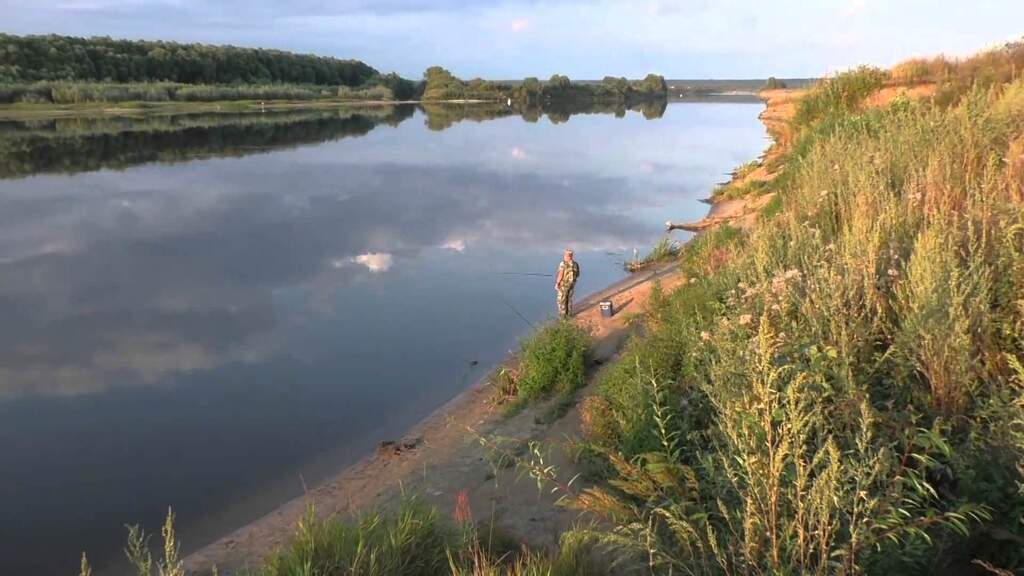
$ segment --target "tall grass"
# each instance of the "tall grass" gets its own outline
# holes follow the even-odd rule
[[[634,260],[625,262],[624,267],[627,271],[634,272],[656,263],[669,261],[674,259],[680,254],[680,245],[669,237],[665,236],[647,253],[643,256]]]
[[[318,519],[312,509],[299,524],[290,543],[270,558],[263,567],[256,572],[259,576],[310,576],[319,575],[358,576],[433,576],[444,573],[448,566],[448,550],[459,545],[460,536],[455,527],[445,523],[436,511],[413,499],[403,500],[397,511],[391,514],[371,512],[351,524],[336,518],[324,520]]]
[[[935,99],[941,105],[946,106],[955,104],[974,87],[987,88],[1009,84],[1019,78],[1024,70],[1024,42],[1012,42],[1000,47],[988,50],[967,58],[959,59],[951,59],[943,56],[911,59],[897,65],[890,71],[890,81],[899,84],[916,84],[929,82],[939,84]]]
[[[344,520],[338,517],[320,518],[311,507],[297,525],[291,538],[285,546],[274,552],[258,567],[240,572],[251,576],[583,576],[599,574],[590,540],[582,533],[567,533],[552,550],[539,552],[523,547],[509,550],[494,546],[491,540],[481,538],[466,509],[456,508],[454,523],[441,517],[437,509],[430,507],[413,497],[407,497],[391,512],[372,510],[353,520]],[[161,532],[162,557],[154,559],[150,550],[150,538],[137,526],[130,527],[125,552],[137,576],[185,576],[186,572],[179,552],[180,548],[174,526],[174,515],[170,511]],[[80,576],[91,576],[92,569],[84,553],[81,560]],[[211,573],[216,576],[218,571],[215,565]]]
[[[606,456],[610,485],[586,490],[573,504],[606,519],[613,528],[597,535],[658,573],[883,574],[932,573],[974,560],[1009,571],[1024,569],[1024,406],[1020,358],[1024,356],[1024,243],[1020,154],[1024,132],[1024,81],[972,87],[954,105],[900,100],[883,109],[861,110],[859,103],[884,82],[882,71],[861,69],[819,84],[798,107],[799,135],[773,185],[780,202],[753,232],[722,231],[699,239],[684,249],[681,260],[690,281],[671,293],[655,296],[647,330],[631,342],[620,363],[603,374],[596,397],[585,404],[583,419],[593,449]]]
[[[799,103],[793,122],[800,127],[806,127],[822,119],[829,114],[840,114],[854,111],[866,97],[882,86],[887,74],[880,69],[864,66],[854,70],[820,81]]]

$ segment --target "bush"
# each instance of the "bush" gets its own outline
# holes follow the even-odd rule
[[[518,397],[524,401],[533,400],[553,393],[567,397],[585,384],[585,361],[589,346],[589,337],[584,331],[569,320],[559,320],[544,326],[537,332],[522,342],[519,360]]]

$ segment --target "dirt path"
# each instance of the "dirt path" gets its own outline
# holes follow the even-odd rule
[[[542,423],[552,406],[544,403],[532,406],[512,417],[503,416],[501,407],[495,405],[496,389],[487,378],[442,407],[389,448],[367,457],[303,496],[290,501],[269,514],[186,557],[186,566],[190,574],[208,574],[215,564],[221,574],[231,574],[246,566],[258,566],[263,558],[289,540],[297,522],[311,503],[320,515],[350,515],[369,508],[394,505],[403,492],[417,495],[446,514],[453,509],[456,493],[466,491],[475,520],[484,521],[533,546],[554,545],[558,535],[576,520],[575,513],[553,506],[555,497],[547,492],[539,492],[535,483],[510,469],[494,471],[479,437],[498,437],[524,444],[533,440],[551,446],[548,462],[557,466],[561,477],[570,478],[576,473],[568,439],[579,434],[579,411],[574,407],[563,417],[551,423]],[[667,290],[684,280],[672,263],[644,270],[578,303],[576,322],[594,335],[594,366],[608,363],[620,350],[631,332],[629,318],[642,312],[656,282]],[[596,303],[606,298],[614,301],[618,312],[611,318],[602,318]],[[580,393],[590,394],[589,386]]]

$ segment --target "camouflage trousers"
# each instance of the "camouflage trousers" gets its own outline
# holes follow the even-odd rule
[[[560,317],[565,318],[570,316],[572,312],[572,302],[574,291],[574,285],[566,288],[558,288],[556,291],[556,301],[558,309],[558,313]]]

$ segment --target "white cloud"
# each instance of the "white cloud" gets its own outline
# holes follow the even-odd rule
[[[453,239],[446,242],[442,247],[449,250],[460,253],[464,252],[466,249],[466,244],[465,240],[460,238],[461,239]]]
[[[388,253],[369,253],[357,256],[353,258],[353,262],[366,266],[372,273],[382,273],[388,271],[391,267],[393,263],[393,256]]]

